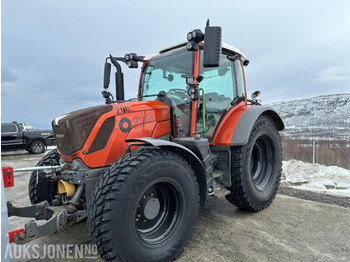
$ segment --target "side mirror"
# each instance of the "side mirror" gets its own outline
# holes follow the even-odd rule
[[[194,76],[186,76],[186,84],[189,85],[194,85],[194,79],[195,81]]]
[[[221,27],[217,26],[209,26],[209,21],[208,19],[207,24],[207,25],[205,29],[204,40],[204,52],[203,63],[203,67],[218,67],[220,63],[220,59],[222,43],[222,31]]]
[[[111,64],[106,62],[104,68],[104,89],[108,89],[110,82],[111,65]]]
[[[260,91],[256,91],[252,93],[251,98],[254,100],[256,100],[257,96],[258,98],[260,94]]]

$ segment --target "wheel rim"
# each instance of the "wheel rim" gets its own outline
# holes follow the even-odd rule
[[[262,135],[257,138],[255,142],[252,150],[250,167],[252,180],[254,185],[258,190],[263,191],[267,189],[270,186],[274,176],[275,170],[275,166],[276,158],[273,141],[268,135]]]
[[[163,181],[151,186],[142,194],[137,206],[134,223],[137,235],[143,241],[149,244],[158,244],[164,242],[175,230],[182,215],[183,207],[182,203],[183,197],[178,188],[174,183],[167,181]]]
[[[42,152],[44,147],[43,146],[41,143],[35,142],[34,141],[33,147],[33,151],[37,153],[38,153]]]

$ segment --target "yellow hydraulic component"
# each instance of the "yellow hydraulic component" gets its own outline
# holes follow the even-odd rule
[[[67,197],[73,196],[75,193],[76,189],[75,184],[70,183],[63,180],[59,180],[58,183],[58,193],[61,194],[66,193]]]

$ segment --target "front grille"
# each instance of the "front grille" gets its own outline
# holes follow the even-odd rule
[[[72,112],[63,117],[58,120],[52,121],[52,126],[55,137],[58,150],[64,155],[68,156],[82,149],[87,139],[98,119],[104,114],[112,110],[114,106],[110,105],[102,105]]]

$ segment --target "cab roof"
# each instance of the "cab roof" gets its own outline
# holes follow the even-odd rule
[[[222,43],[222,49],[225,50],[230,51],[234,53],[239,55],[242,61],[243,62],[248,61],[247,57],[241,51],[235,47],[225,43]],[[185,41],[184,42],[164,48],[159,51],[159,54],[163,54],[164,53],[180,47],[185,46],[189,42]],[[148,55],[143,59],[146,61],[150,59],[156,55]],[[205,43],[201,42],[200,45],[202,45]]]

